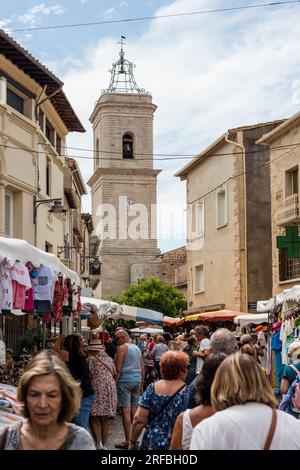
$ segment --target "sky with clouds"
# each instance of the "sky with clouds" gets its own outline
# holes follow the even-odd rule
[[[287,117],[299,111],[300,105],[300,4],[218,13],[69,28],[35,31],[11,32],[12,36],[51,70],[65,83],[64,90],[87,131],[84,135],[69,134],[68,146],[92,149],[92,133],[89,118],[95,102],[110,82],[109,66],[118,58],[120,35],[126,36],[125,56],[136,64],[135,75],[138,86],[151,92],[154,103],[158,105],[154,123],[154,152],[170,154],[198,154],[228,128]],[[179,0],[175,1],[147,0],[64,0],[58,1],[6,0],[1,3],[0,26],[10,31],[17,29],[161,15],[258,4],[264,0]],[[169,230],[160,224],[160,248],[164,251],[185,244],[185,184],[173,176],[188,160],[175,160],[166,162],[155,162],[155,167],[163,170],[158,178],[158,203],[164,215],[170,206],[176,222],[171,240]],[[85,180],[92,175],[92,161],[78,160]],[[70,155],[90,156],[89,152],[69,150]],[[84,211],[90,208],[89,195],[84,200]]]

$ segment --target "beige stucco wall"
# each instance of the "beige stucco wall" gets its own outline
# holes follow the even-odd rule
[[[285,131],[285,134],[275,139],[270,146],[271,162],[270,168],[271,174],[271,197],[272,219],[272,260],[273,296],[284,290],[292,287],[300,282],[300,278],[295,278],[291,280],[279,282],[279,267],[278,250],[276,244],[276,237],[280,235],[285,235],[285,227],[277,225],[277,211],[280,205],[284,202],[285,194],[285,172],[290,169],[298,165],[298,179],[299,177],[300,165],[299,148],[297,145],[293,147],[288,147],[281,149],[273,149],[277,147],[299,143],[299,137],[300,123],[299,122]],[[286,225],[296,225],[293,222]],[[299,180],[298,187],[299,189]]]
[[[58,198],[63,197],[63,174],[64,158],[59,157],[55,149],[51,146],[35,121],[34,112],[34,99],[27,98],[25,104],[25,112],[29,117],[25,116],[6,104],[6,90],[7,82],[5,78],[0,77],[0,144],[13,148],[2,148],[0,155],[1,162],[0,169],[0,199],[0,235],[4,235],[4,204],[3,199],[5,191],[13,192],[13,237],[23,239],[44,250],[46,241],[53,246],[53,253],[57,255],[57,246],[63,245],[64,220],[62,215],[49,214],[50,205],[41,205],[37,210],[37,221],[36,228],[33,222],[33,196],[39,199]],[[0,69],[6,74],[25,88],[35,96],[39,96],[42,90],[36,82],[0,54]],[[51,124],[59,134],[62,139],[62,146],[65,146],[66,127],[50,102],[46,101],[42,107],[44,113]],[[46,165],[47,157],[51,163],[51,195],[46,195]]]
[[[235,251],[236,247],[235,228],[236,223],[235,216],[235,188],[236,182],[229,181],[219,189],[227,189],[227,205],[228,221],[226,225],[221,228],[217,228],[217,191],[213,192],[204,198],[204,236],[197,239],[197,243],[187,244],[187,267],[188,289],[187,297],[190,307],[194,308],[217,304],[225,304],[226,309],[235,309],[239,306],[235,302],[234,288],[235,270]],[[187,200],[188,204],[215,188],[233,175],[235,157],[228,155],[204,158],[202,162],[189,172],[187,179]],[[195,294],[195,267],[202,264],[204,268],[204,292]],[[226,143],[217,148],[216,153],[231,153],[233,146]],[[190,217],[187,224],[191,224]]]

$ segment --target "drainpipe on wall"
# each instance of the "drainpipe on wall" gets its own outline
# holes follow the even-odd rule
[[[243,182],[244,204],[244,267],[245,289],[245,311],[248,311],[248,274],[247,270],[248,266],[247,245],[247,211],[246,188],[246,179],[245,150],[245,146],[229,139],[229,132],[225,132],[225,141],[229,143],[234,145],[242,150],[243,166]]]

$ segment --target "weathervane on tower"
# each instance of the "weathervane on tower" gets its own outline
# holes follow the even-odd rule
[[[108,89],[102,91],[102,93],[128,93],[147,94],[151,94],[143,89],[138,87],[133,73],[134,64],[126,59],[125,58],[125,53],[123,47],[125,44],[126,37],[121,34],[121,40],[117,43],[121,45],[121,48],[119,54],[120,57],[118,61],[112,64],[112,69],[108,71],[111,73],[111,80]]]

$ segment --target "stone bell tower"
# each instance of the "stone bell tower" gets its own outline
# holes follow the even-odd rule
[[[153,276],[161,277],[160,251],[157,247],[156,212],[156,191],[158,170],[153,169],[153,116],[157,106],[153,104],[151,95],[138,87],[133,74],[134,64],[125,59],[122,36],[119,58],[113,65],[111,71],[111,81],[108,89],[104,90],[96,103],[90,119],[93,126],[94,154],[94,172],[88,183],[92,193],[92,210],[95,232],[100,240],[98,254],[101,265],[100,283],[95,294],[99,298],[106,299],[119,294],[132,284],[138,283],[139,279]]]

